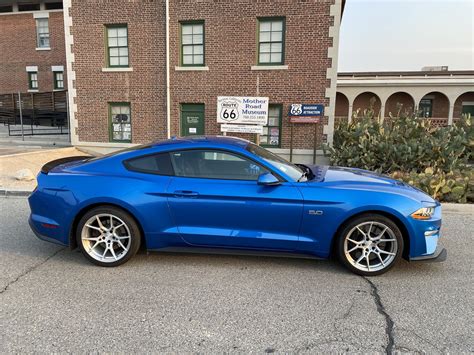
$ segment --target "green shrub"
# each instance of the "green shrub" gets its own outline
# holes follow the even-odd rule
[[[351,123],[345,122],[340,122],[335,129],[333,148],[326,148],[330,153],[330,160],[333,165],[356,167],[383,173],[390,173],[396,171],[424,171],[427,167],[448,172],[465,165],[473,159],[474,137],[474,130],[471,117],[465,117],[452,126],[439,128],[433,127],[428,120],[405,115],[384,120],[369,116],[371,111],[367,110],[362,117],[355,117]]]
[[[457,170],[447,173],[440,171],[435,171],[428,167],[424,172],[420,173],[414,172],[395,172],[391,174],[391,177],[403,181],[424,191],[436,199],[443,202],[472,203],[474,202],[474,169],[467,169],[463,171]]]
[[[425,191],[434,197],[444,201],[472,201],[473,188],[472,183],[473,173],[474,127],[470,115],[465,116],[451,126],[438,128],[431,125],[429,120],[415,117],[405,112],[400,107],[397,118],[392,116],[386,119],[375,117],[373,109],[369,109],[362,112],[356,111],[351,123],[341,122],[335,127],[334,142],[333,147],[326,147],[325,151],[330,153],[330,160],[332,165],[355,167],[391,175],[414,185]]]

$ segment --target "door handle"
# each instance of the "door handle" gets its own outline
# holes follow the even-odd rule
[[[195,198],[199,195],[198,193],[194,191],[184,190],[177,190],[173,192],[173,195],[176,197],[186,197]]]

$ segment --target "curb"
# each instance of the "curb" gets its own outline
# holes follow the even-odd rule
[[[9,139],[4,137],[0,137],[0,144],[9,145],[21,145],[28,146],[32,145],[34,146],[53,147],[57,146],[58,147],[70,147],[73,145],[68,141],[63,141],[39,140],[33,139],[35,140],[26,140],[24,141],[20,139]]]
[[[56,152],[59,150],[70,149],[74,149],[74,147],[70,146],[68,147],[60,147],[56,148],[46,147],[42,147],[38,148],[38,150],[17,153],[4,155],[0,156],[0,158],[4,158],[21,156],[33,154],[39,154],[51,152]]]
[[[0,189],[0,197],[29,197],[32,192],[33,191],[25,190],[10,190]]]

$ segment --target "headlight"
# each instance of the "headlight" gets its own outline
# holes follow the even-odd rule
[[[431,218],[435,211],[435,207],[423,207],[411,214],[412,218],[420,220],[426,220]]]

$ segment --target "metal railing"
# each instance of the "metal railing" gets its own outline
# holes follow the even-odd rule
[[[436,117],[428,118],[420,118],[420,117],[416,119],[425,119],[430,121],[430,122],[433,127],[444,127],[448,126],[448,118],[440,118]],[[335,116],[335,122],[336,124],[340,122],[347,121],[349,117],[345,116]],[[452,122],[456,122],[460,118],[454,118]],[[386,120],[390,120],[392,118],[388,117],[383,118]]]
[[[30,93],[20,93],[4,94],[0,95],[0,122],[7,126],[9,136],[57,135],[65,134],[69,134],[68,120],[67,91],[54,91],[52,92]]]

